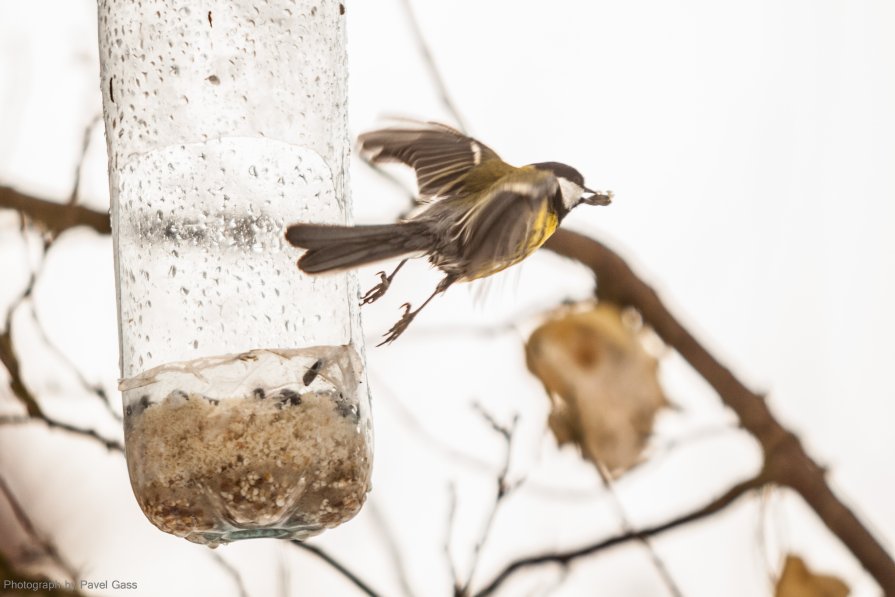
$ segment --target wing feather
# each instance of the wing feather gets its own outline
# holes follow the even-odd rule
[[[459,224],[458,238],[462,238],[463,250],[469,263],[470,279],[487,276],[521,261],[542,244],[555,231],[557,221],[550,211],[551,198],[559,191],[559,183],[552,174],[528,172],[524,175],[510,178],[496,187],[491,193],[466,214]]]
[[[415,170],[421,200],[430,200],[446,191],[473,168],[484,161],[500,159],[494,151],[480,142],[448,126],[439,123],[409,121],[401,125],[365,133],[358,137],[360,152],[373,163],[393,161],[404,163]]]

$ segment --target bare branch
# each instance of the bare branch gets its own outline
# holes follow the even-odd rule
[[[401,554],[400,550],[395,538],[395,534],[389,525],[382,511],[374,501],[368,500],[366,508],[374,524],[378,529],[378,534],[382,538],[389,553],[396,574],[399,580],[403,594],[408,597],[414,597],[414,592],[410,582],[408,572],[404,564],[404,559]]]
[[[635,530],[620,499],[615,491],[614,484],[606,467],[600,462],[594,463],[603,484],[614,506],[624,532],[632,534]],[[683,597],[683,593],[672,576],[666,564],[660,557],[647,537],[640,537],[639,541],[647,551],[650,558],[659,575],[669,592],[675,597]]]
[[[511,576],[521,570],[548,564],[558,564],[565,567],[576,560],[631,541],[638,541],[661,534],[667,531],[710,516],[728,507],[745,495],[765,485],[768,481],[763,474],[754,478],[737,484],[721,496],[698,509],[655,526],[645,528],[639,531],[627,532],[577,549],[526,557],[515,561],[506,567],[485,587],[476,593],[474,597],[484,597],[492,594]]]
[[[116,440],[105,439],[93,429],[85,429],[51,418],[44,413],[37,399],[25,384],[21,376],[19,360],[13,345],[12,330],[12,318],[14,313],[22,303],[29,299],[42,268],[38,267],[32,273],[28,284],[18,298],[9,308],[6,315],[4,331],[0,336],[0,363],[6,368],[9,375],[9,388],[25,408],[27,416],[6,416],[0,417],[0,424],[23,424],[33,421],[43,421],[48,427],[58,429],[91,438],[99,442],[109,450],[123,453],[123,445]],[[44,242],[44,251],[52,244],[52,240]],[[104,403],[109,405],[105,399]]]
[[[448,486],[448,504],[447,519],[443,549],[447,563],[449,575],[452,580],[455,595],[460,594],[461,590],[460,583],[460,577],[453,557],[451,553],[451,545],[456,516],[457,506],[457,495],[455,483],[451,482]]]
[[[249,597],[248,593],[241,575],[237,569],[229,562],[223,558],[221,554],[216,551],[210,550],[205,550],[216,563],[223,569],[225,573],[229,575],[233,580],[237,590],[237,594],[241,597]]]
[[[371,160],[366,154],[358,152],[356,154],[364,165],[396,189],[400,191],[407,199],[411,206],[415,206],[420,203],[416,194],[410,189],[397,177],[390,172]]]
[[[96,384],[89,382],[81,371],[61,349],[52,342],[37,314],[32,303],[30,306],[33,320],[38,333],[46,346],[74,373],[83,389],[87,392],[95,396],[101,403],[108,414],[118,422],[122,422],[122,417],[112,406],[105,390],[100,384]]]
[[[357,576],[322,549],[316,546],[297,540],[291,540],[291,543],[297,547],[313,554],[328,564],[349,581],[362,592],[370,597],[379,597],[379,595]]]
[[[74,425],[51,418],[41,412],[37,415],[29,416],[0,416],[0,426],[5,425],[21,425],[39,421],[45,423],[49,428],[65,431],[69,433],[82,436],[98,442],[110,451],[124,453],[124,447],[119,441],[105,438],[96,431],[92,429],[81,428]]]
[[[0,491],[9,505],[19,525],[29,537],[50,560],[64,572],[72,583],[76,583],[79,576],[74,566],[63,557],[53,542],[46,538],[38,531],[2,476],[0,476]]]
[[[401,0],[404,11],[417,45],[418,51],[426,66],[433,84],[438,92],[441,102],[452,116],[459,129],[465,132],[467,127],[462,116],[451,98],[444,80],[435,62],[411,5],[411,0]]]
[[[278,547],[277,554],[277,575],[278,597],[289,597],[291,592],[290,587],[290,573],[288,564],[286,560],[286,548],[289,543],[281,542]]]
[[[60,584],[50,580],[43,576],[26,574],[18,570],[0,552],[0,577],[4,582],[5,587],[3,595],[11,597],[17,595],[35,597],[83,597],[83,593],[60,586]],[[25,588],[18,589],[17,584],[22,584]]]
[[[78,202],[82,170],[86,155],[90,145],[90,141],[94,127],[102,120],[102,113],[100,112],[92,117],[83,131],[81,148],[75,169],[74,180],[71,193],[68,201],[68,205],[73,205]]]
[[[9,386],[11,391],[20,401],[24,405],[29,416],[38,418],[43,416],[42,410],[36,399],[24,383],[20,371],[20,366],[18,357],[13,346],[12,331],[12,320],[14,312],[30,295],[33,289],[37,276],[37,272],[32,272],[29,282],[16,301],[11,304],[7,312],[4,324],[4,331],[0,336],[0,363],[7,369],[9,376]]]
[[[579,261],[593,270],[598,279],[597,294],[599,298],[637,309],[645,320],[667,344],[671,346],[715,389],[722,401],[736,413],[742,426],[758,440],[764,452],[765,469],[771,481],[795,490],[816,513],[834,535],[838,537],[888,594],[895,594],[895,562],[892,557],[850,509],[835,495],[826,481],[825,472],[805,451],[798,438],[774,418],[763,396],[752,392],[696,340],[694,336],[670,313],[653,289],[638,277],[620,256],[600,242],[567,230],[558,230],[544,245],[556,253]]]
[[[515,489],[519,487],[520,483],[511,484],[507,481],[511,462],[513,437],[518,424],[519,416],[515,414],[510,425],[502,425],[478,403],[474,403],[473,407],[485,420],[494,431],[503,438],[506,444],[504,461],[497,478],[495,498],[487,514],[485,522],[473,550],[470,568],[465,581],[455,593],[459,596],[467,596],[480,561],[481,553],[490,535],[496,515],[502,503]]]
[[[21,193],[7,186],[0,186],[0,208],[14,209],[36,222],[53,237],[70,228],[78,226],[86,226],[101,234],[111,234],[111,229],[109,214],[78,205],[68,205],[35,197]]]
[[[382,376],[377,376],[376,372],[371,370],[369,374],[372,386],[376,389],[376,394],[380,399],[385,398],[384,403],[393,405],[396,414],[404,424],[405,428],[417,436],[419,440],[444,457],[476,471],[490,475],[494,473],[493,467],[487,462],[460,450],[432,434],[407,406]]]

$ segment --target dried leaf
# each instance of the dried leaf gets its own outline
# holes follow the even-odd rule
[[[638,463],[652,429],[654,419],[659,409],[668,405],[657,378],[657,360],[644,349],[636,332],[615,305],[602,303],[583,311],[567,311],[545,323],[533,332],[526,346],[528,369],[541,380],[552,402],[548,425],[559,444],[574,443],[580,448],[584,457],[594,462],[600,462],[616,477]]]
[[[848,586],[838,578],[828,575],[817,574],[811,571],[800,557],[790,554],[786,558],[784,568],[776,586],[775,597],[846,597],[850,592]]]

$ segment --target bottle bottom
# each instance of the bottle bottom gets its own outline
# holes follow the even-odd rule
[[[285,351],[253,351],[244,354],[169,366],[125,390],[125,435],[128,467],[135,496],[148,519],[161,530],[210,547],[236,540],[266,537],[305,539],[348,520],[358,512],[370,488],[371,448],[367,412],[358,388],[358,372],[345,351],[354,351],[349,346]]]
[[[212,548],[219,545],[241,540],[263,538],[304,540],[314,536],[326,529],[322,526],[314,526],[303,529],[289,528],[236,529],[229,531],[216,531],[194,532],[187,534],[184,538],[195,543],[204,544]]]

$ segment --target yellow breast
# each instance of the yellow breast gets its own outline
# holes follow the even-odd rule
[[[547,204],[545,203],[537,215],[535,222],[532,227],[532,232],[529,237],[529,241],[523,254],[519,260],[523,259],[542,246],[546,241],[554,232],[558,226],[559,222],[556,213],[549,209]]]
[[[545,203],[534,218],[526,244],[519,247],[518,252],[504,260],[493,262],[492,267],[482,271],[473,272],[470,276],[464,278],[469,281],[486,277],[501,271],[522,261],[543,245],[546,241],[555,231],[559,223],[557,215]]]

